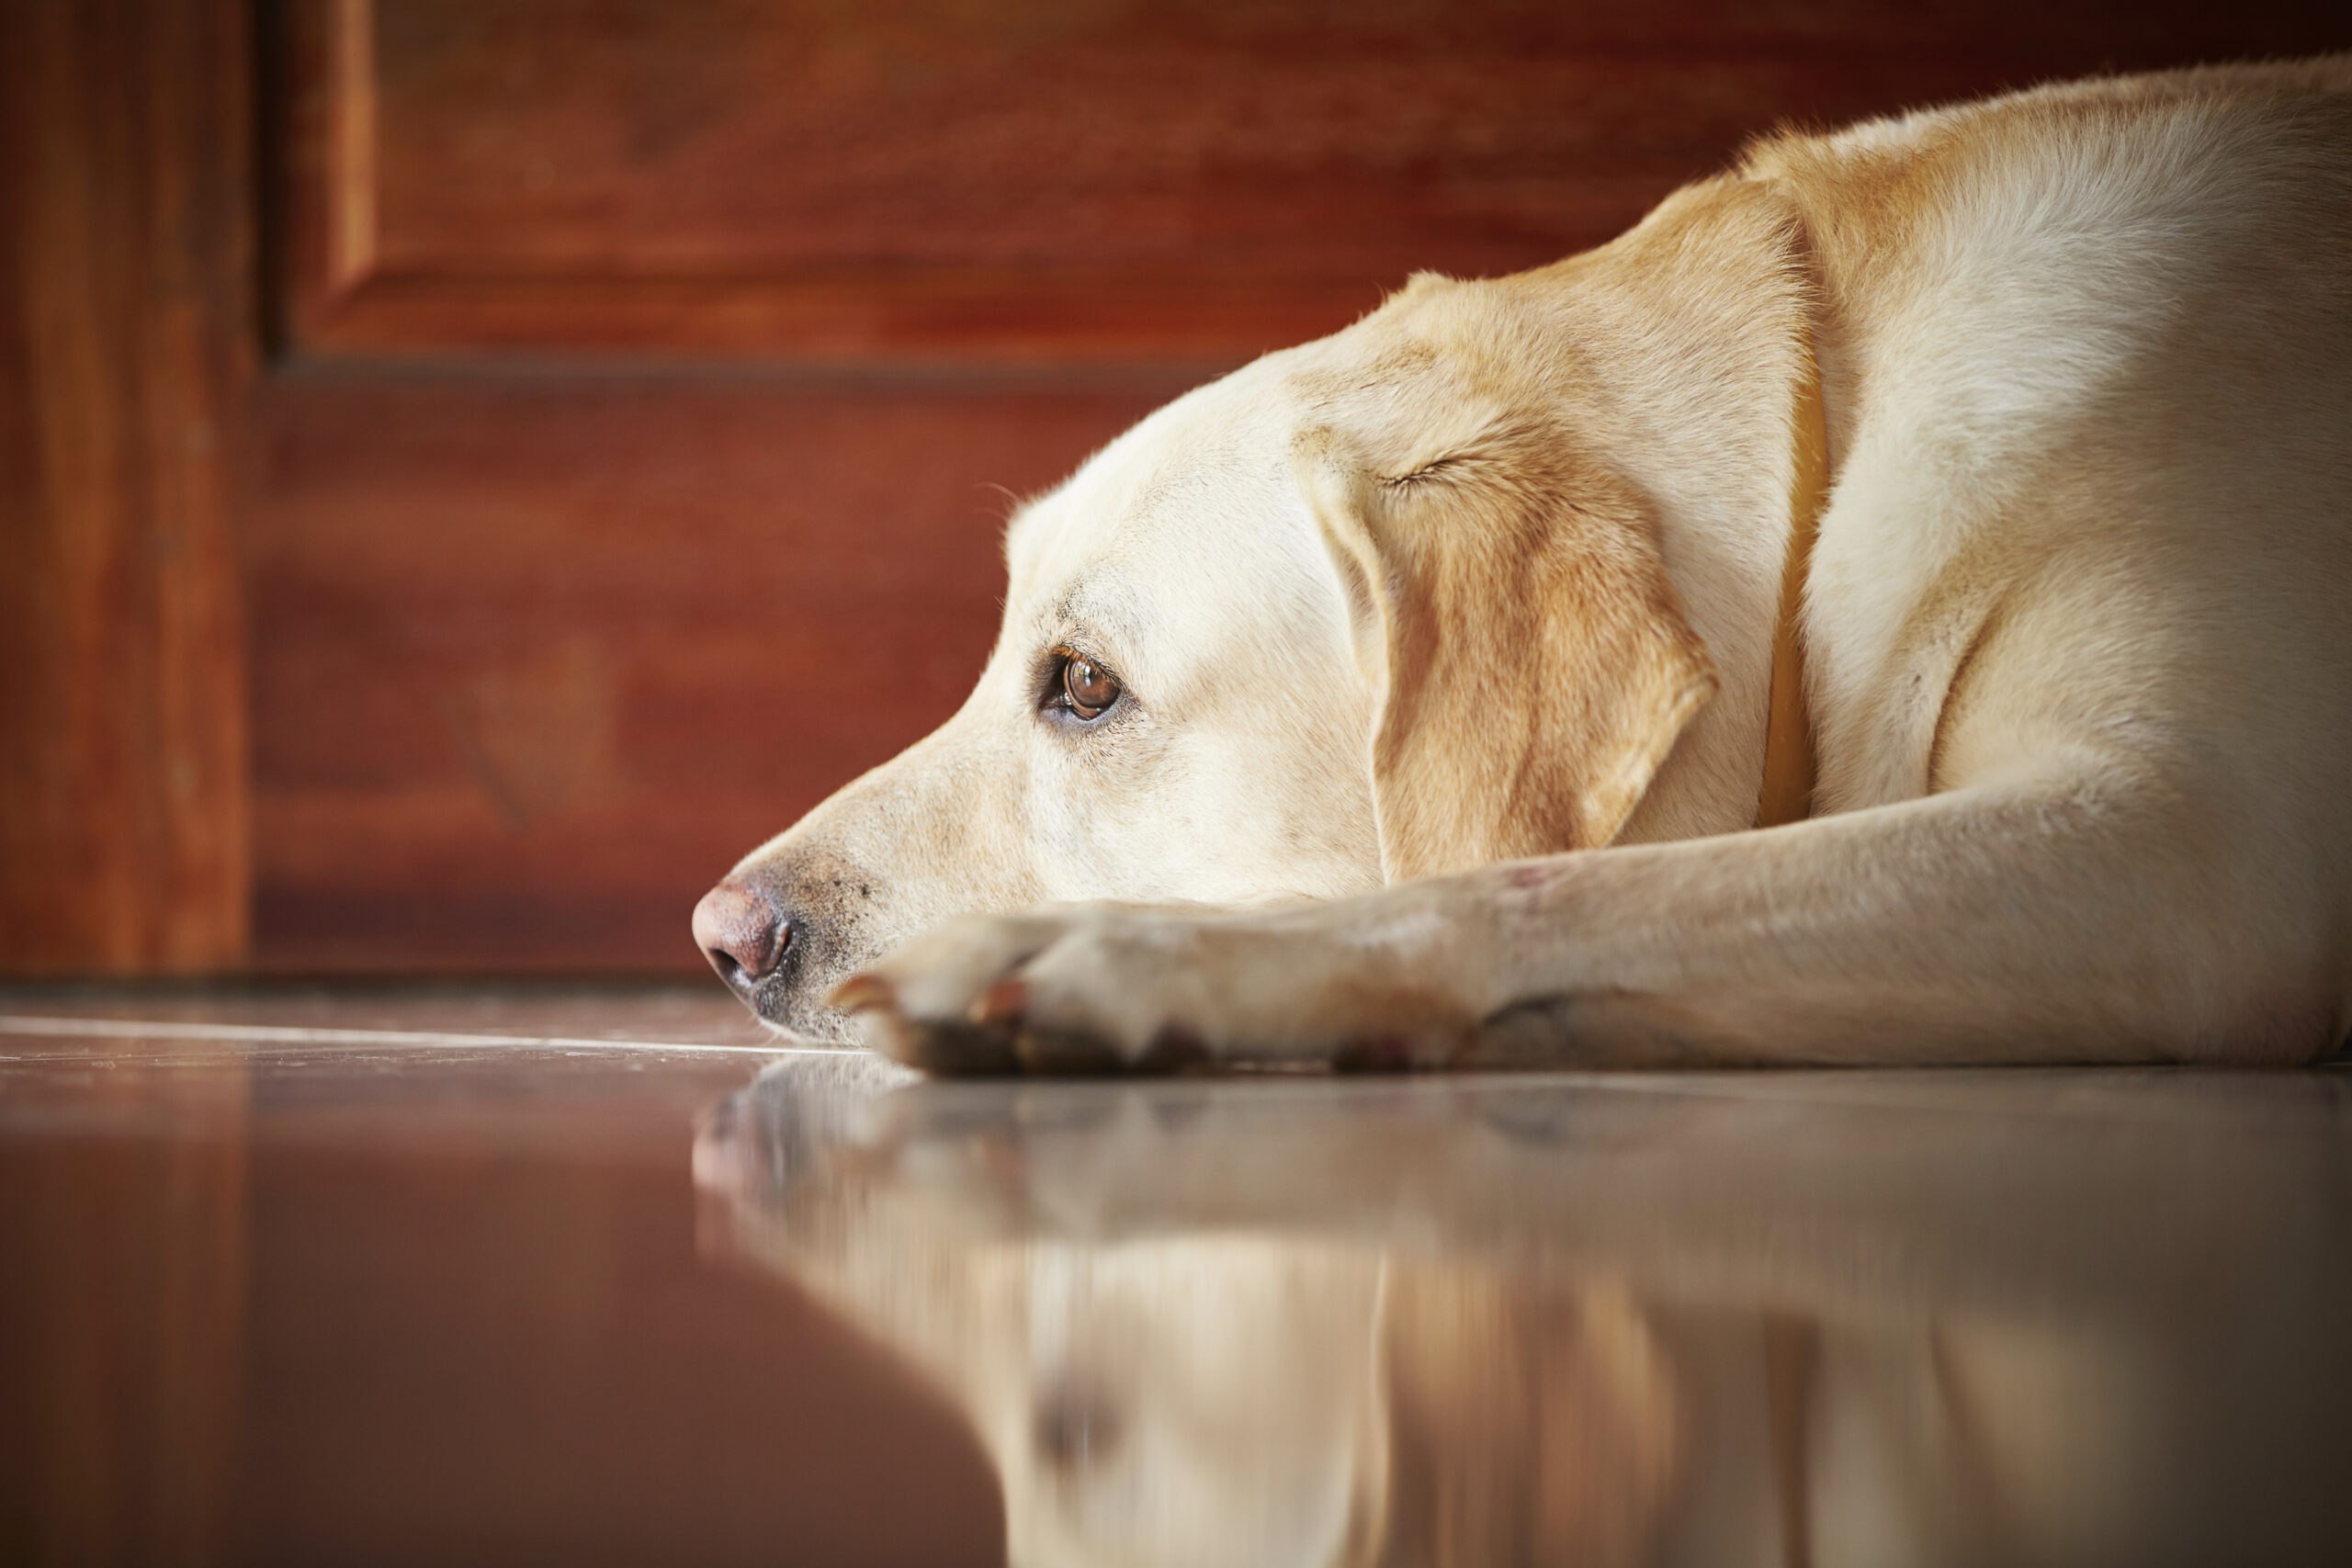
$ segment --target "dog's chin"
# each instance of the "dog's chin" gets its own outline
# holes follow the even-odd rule
[[[760,1021],[780,1044],[850,1049],[863,1044],[854,1027],[847,1017],[831,1012],[819,1012],[811,1017],[787,1021],[760,1016]]]
[[[798,983],[762,985],[743,1000],[768,1031],[788,1043],[848,1046],[859,1043],[858,1034],[850,1017],[824,1005],[822,999],[839,977],[825,977],[808,985],[804,976]]]

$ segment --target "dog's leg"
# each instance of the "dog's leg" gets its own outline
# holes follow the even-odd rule
[[[1325,904],[1202,917],[1095,905],[957,920],[909,944],[843,989],[877,1049],[920,1066],[947,1070],[1169,1068],[1197,1061],[1432,1066],[2309,1059],[2334,1045],[2345,1021],[2312,876],[2258,864],[2219,814],[2106,768],[1976,787],[1765,831],[1514,863]]]

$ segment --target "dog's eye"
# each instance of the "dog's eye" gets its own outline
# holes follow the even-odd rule
[[[1118,682],[1098,666],[1082,656],[1072,654],[1065,660],[1061,673],[1062,693],[1071,711],[1080,719],[1091,719],[1098,716],[1116,701],[1121,690]]]

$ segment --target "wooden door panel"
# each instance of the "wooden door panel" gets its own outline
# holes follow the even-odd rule
[[[1112,392],[808,386],[760,378],[458,376],[420,373],[284,375],[261,397],[257,496],[247,536],[254,671],[256,958],[265,967],[303,970],[684,968],[700,964],[684,932],[693,900],[737,858],[846,781],[921,737],[958,705],[992,643],[1003,577],[998,547],[1006,494],[1041,488],[1174,389],[1155,385]]]
[[[246,951],[248,832],[242,625],[233,538],[239,391],[254,367],[247,21],[235,0],[11,0],[0,8],[0,973],[205,971],[237,964]]]
[[[302,240],[292,333],[304,351],[407,355],[446,350],[616,348],[836,361],[1232,361],[1340,326],[1418,267],[1474,276],[1521,269],[1606,240],[1679,182],[1725,163],[1744,140],[1784,120],[1823,123],[2104,66],[2314,47],[2327,26],[2290,9],[1997,0],[1965,9],[1845,1],[1782,7],[1710,0],[1395,0],[1360,6],[1309,0],[1040,0],[980,7],[950,0],[310,0],[298,6],[295,215]]]

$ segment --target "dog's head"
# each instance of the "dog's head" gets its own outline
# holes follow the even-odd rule
[[[1769,638],[1770,628],[1699,615],[1722,552],[1675,581],[1668,558],[1693,528],[1738,535],[1787,496],[1786,389],[1801,351],[1789,213],[1759,186],[1731,180],[1687,192],[1613,246],[1521,277],[1469,285],[1425,276],[1337,336],[1266,357],[1157,412],[1015,517],[1008,536],[1009,590],[1001,637],[973,694],[945,726],[747,857],[696,908],[695,935],[724,978],[770,1023],[808,1036],[846,1035],[824,998],[835,983],[908,937],[953,914],[1094,898],[1245,904],[1347,895],[1392,879],[1610,841],[1623,831],[1653,838],[1731,829],[1752,820],[1755,775],[1741,736],[1678,765],[1676,787],[1650,790],[1653,775],[1718,684],[1707,641]]]

